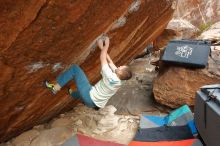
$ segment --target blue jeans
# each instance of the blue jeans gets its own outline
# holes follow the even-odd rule
[[[84,102],[85,105],[92,108],[96,107],[96,106],[92,100],[89,93],[92,87],[92,86],[89,82],[85,74],[81,68],[77,65],[74,64],[68,69],[60,75],[59,75],[57,79],[57,83],[62,87],[66,85],[70,80],[74,80],[76,85],[77,89],[76,91],[72,92],[71,96],[75,98],[75,99],[79,99]]]

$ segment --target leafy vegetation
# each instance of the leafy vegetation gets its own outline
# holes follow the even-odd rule
[[[209,23],[204,23],[199,26],[198,29],[199,29],[197,33],[197,36],[201,35],[202,33],[211,27],[213,23],[211,22],[207,22]]]

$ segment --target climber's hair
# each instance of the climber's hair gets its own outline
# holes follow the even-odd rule
[[[121,67],[116,69],[115,72],[119,78],[119,79],[124,80],[128,80],[132,77],[132,73],[129,67],[127,66],[121,66]]]

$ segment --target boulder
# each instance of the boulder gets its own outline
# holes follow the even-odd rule
[[[97,123],[97,127],[94,129],[93,133],[96,134],[100,134],[114,130],[118,126],[119,122],[119,117],[114,114],[117,110],[114,106],[110,105],[108,106],[107,106],[99,111],[100,115],[101,115],[103,116],[99,116],[102,118],[98,118],[96,119]]]
[[[204,25],[210,24],[214,24],[215,22],[220,21],[220,1],[218,0],[178,0],[177,4],[177,8],[174,14],[174,18],[172,19],[183,19],[190,22],[193,25],[199,28],[200,28]]]
[[[158,76],[155,78],[153,88],[154,96],[157,102],[163,104],[172,108],[176,108],[184,104],[188,104],[189,106],[193,106],[194,104],[196,91],[202,86],[208,84],[213,84],[220,83],[220,50],[219,46],[212,46],[211,49],[212,47],[211,55],[208,60],[208,66],[204,69],[191,69],[182,67],[167,65],[160,65],[161,69]],[[217,39],[218,40],[217,36],[218,36],[219,29],[218,25],[215,24],[212,28],[203,33],[206,34],[210,34],[208,35],[202,35],[201,34],[200,39],[208,39],[212,40],[213,39]]]
[[[52,128],[59,127],[67,127],[71,125],[72,123],[72,122],[70,119],[66,118],[59,118],[61,119],[56,119],[56,120],[52,122],[51,126]]]
[[[182,39],[186,39],[193,38],[198,34],[196,33],[200,30],[199,29],[188,21],[180,18],[181,19],[172,19],[169,23],[167,27],[167,29],[175,30],[177,34],[178,32],[179,36],[175,38]]]
[[[40,132],[36,130],[30,130],[28,131],[23,133],[15,138],[12,142],[13,145],[18,146],[30,146],[31,142],[37,137],[40,135]]]
[[[1,0],[0,5],[1,9],[0,18],[1,25],[0,38],[0,65],[1,71],[0,84],[0,109],[0,142],[4,141],[34,126],[42,123],[48,120],[62,112],[70,109],[77,104],[78,101],[69,98],[65,89],[55,95],[52,94],[42,86],[42,82],[46,79],[53,80],[65,69],[74,63],[79,64],[85,72],[91,82],[95,84],[100,77],[99,72],[100,67],[99,56],[100,50],[96,47],[95,43],[98,37],[104,33],[108,34],[110,38],[110,48],[109,53],[113,60],[118,66],[130,62],[132,58],[143,50],[147,44],[159,36],[171,19],[175,7],[174,0],[161,0],[160,3],[150,0],[112,0],[108,1],[98,0],[88,0],[80,1],[66,0],[62,1],[56,0],[21,0],[17,1],[9,0]]]
[[[205,69],[204,70],[200,69],[189,69],[180,67],[168,66],[164,66],[163,70],[160,70],[160,72],[158,76],[154,81],[153,90],[156,101],[164,105],[168,106],[172,108],[177,108],[185,104],[192,106],[194,105],[196,91],[202,86],[208,84],[212,84],[219,83],[220,81],[220,77],[214,76],[210,76],[210,74],[206,74]]]
[[[36,138],[31,142],[30,146],[57,146],[62,144],[68,139],[72,136],[74,135],[73,131],[65,127],[58,127],[54,128],[42,131],[38,137]]]
[[[217,22],[220,21],[220,1],[218,0],[178,0],[177,3],[177,7],[172,20],[170,21],[168,27],[166,28],[174,30],[180,34],[177,38],[178,39],[185,39],[196,38],[203,32],[212,25]]]
[[[219,46],[220,38],[220,21],[214,24],[207,30],[200,35],[202,36],[199,36],[199,39],[203,39],[212,41],[216,43],[218,43],[218,45],[213,45],[211,48],[211,56],[208,61],[208,66],[209,64],[207,71],[208,72],[212,74],[210,75],[214,75],[220,77],[220,44]]]

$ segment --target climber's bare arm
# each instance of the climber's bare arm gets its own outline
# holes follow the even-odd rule
[[[108,53],[107,56],[107,60],[110,67],[113,72],[116,72],[114,71],[118,68],[117,67],[114,63]]]
[[[105,43],[105,45],[103,44],[103,40],[101,39],[98,40],[97,43],[101,51],[100,56],[101,65],[103,66],[104,64],[108,64],[107,58],[107,54],[109,53],[107,53],[109,46],[109,38],[106,38],[104,41]]]
[[[100,49],[101,49],[101,53],[100,58],[102,66],[103,65],[107,63],[108,63],[109,66],[114,73],[116,68],[117,70],[117,67],[113,62],[111,58],[107,52],[109,47],[109,38],[107,37],[105,37],[104,41],[103,39],[99,39],[97,43]]]

